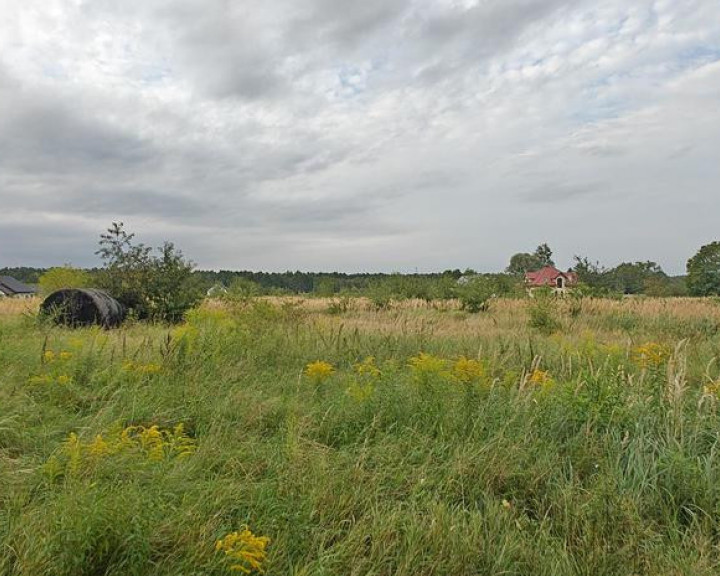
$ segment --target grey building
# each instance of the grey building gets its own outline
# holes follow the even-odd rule
[[[23,283],[9,276],[0,276],[0,298],[5,297],[27,297],[34,296],[36,292],[34,288]]]

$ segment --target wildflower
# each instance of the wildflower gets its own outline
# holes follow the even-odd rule
[[[266,536],[256,536],[246,525],[239,531],[233,532],[218,540],[215,545],[216,552],[223,552],[227,560],[231,562],[230,570],[250,574],[255,571],[263,573],[263,564],[266,559],[266,548],[271,540]]]
[[[103,439],[102,435],[98,434],[93,441],[87,446],[88,450],[91,455],[96,457],[103,456],[110,454],[112,450],[107,442]]]
[[[375,363],[375,358],[372,356],[368,356],[361,362],[355,364],[354,369],[357,374],[362,377],[368,377],[373,379],[381,377],[381,372]]]
[[[60,360],[66,361],[72,358],[72,353],[68,351],[60,351],[59,356]]]
[[[477,360],[467,358],[462,355],[455,363],[452,370],[453,377],[464,383],[481,380],[484,375],[484,368],[481,362]]]
[[[334,367],[330,363],[323,361],[317,361],[306,365],[304,372],[306,377],[317,384],[321,383],[328,379],[335,371]]]
[[[193,454],[196,449],[195,441],[186,435],[183,424],[179,423],[174,427],[171,438],[172,450],[173,452],[177,453],[179,458],[184,458]]]
[[[54,351],[50,350],[46,350],[43,355],[43,361],[47,363],[52,363],[56,359],[56,355]]]
[[[716,397],[720,396],[720,380],[719,380],[703,386],[703,396],[711,396]]]
[[[665,361],[669,355],[668,348],[658,343],[651,342],[635,348],[634,353],[635,361],[639,364],[641,368],[651,368],[660,366]]]
[[[68,438],[63,447],[63,451],[68,458],[69,462],[68,466],[72,472],[76,472],[79,468],[82,456],[82,447],[77,435],[74,432],[69,434]]]
[[[149,428],[139,428],[139,440],[141,448],[145,451],[149,459],[158,461],[163,459],[165,442],[162,433],[157,425],[154,425]]]
[[[153,363],[148,363],[150,364],[140,365],[136,366],[135,371],[141,374],[145,374],[150,375],[159,373],[161,370],[161,366]]]
[[[410,358],[408,365],[416,376],[421,377],[432,375],[447,375],[447,360],[422,352],[418,356]]]
[[[528,377],[528,382],[535,385],[542,386],[546,386],[552,384],[552,379],[550,376],[549,372],[541,370],[535,367]]]
[[[57,377],[57,383],[62,385],[66,385],[70,383],[71,381],[71,377],[65,374],[62,374]]]

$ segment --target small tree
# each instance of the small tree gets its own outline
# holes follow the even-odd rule
[[[458,285],[456,289],[456,295],[460,302],[462,309],[468,312],[473,313],[485,312],[489,309],[490,301],[496,294],[495,286],[494,282],[482,276],[475,276],[477,277],[468,278],[466,282]]]
[[[687,285],[690,294],[696,296],[720,295],[720,242],[716,241],[702,247],[687,263]]]
[[[68,264],[67,265],[50,269],[40,276],[38,283],[41,294],[46,295],[61,289],[70,288],[81,288],[91,286],[91,277],[85,270],[74,268]]]
[[[554,262],[552,258],[552,251],[546,242],[537,247],[534,253],[518,253],[512,256],[509,264],[506,270],[507,273],[512,275],[521,276],[528,272],[536,271],[546,266],[554,266]]]
[[[185,312],[201,300],[203,293],[200,279],[192,274],[194,265],[185,259],[181,251],[177,250],[171,242],[166,242],[158,249],[159,255],[154,255],[152,248],[140,243],[134,243],[134,234],[127,233],[122,222],[113,222],[111,226],[99,241],[100,248],[96,253],[105,263],[99,278],[99,285],[136,314],[137,317],[162,321],[175,322],[179,321]]]

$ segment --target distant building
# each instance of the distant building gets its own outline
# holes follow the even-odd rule
[[[30,297],[35,295],[36,291],[33,287],[27,285],[9,276],[0,276],[0,298],[5,297]]]
[[[563,272],[552,266],[547,266],[535,272],[527,272],[525,275],[525,281],[526,287],[530,290],[537,288],[546,287],[550,288],[557,292],[564,292],[578,283],[578,278],[576,273],[571,270]]]
[[[226,287],[221,283],[216,283],[211,287],[207,290],[206,295],[211,298],[219,298],[225,295],[227,295],[228,291]]]

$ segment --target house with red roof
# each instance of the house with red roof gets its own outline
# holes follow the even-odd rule
[[[552,266],[547,266],[533,272],[527,272],[525,275],[525,284],[529,290],[537,288],[547,287],[552,289],[556,292],[564,292],[578,283],[578,278],[576,273],[571,270],[563,272]]]

